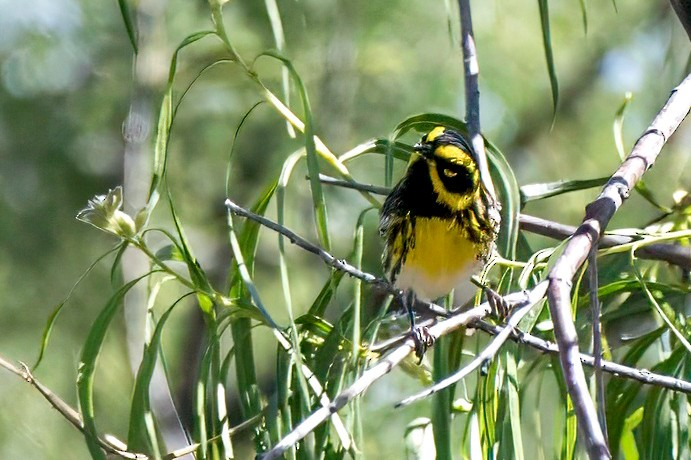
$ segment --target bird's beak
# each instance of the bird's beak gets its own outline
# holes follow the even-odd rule
[[[425,158],[429,158],[431,154],[432,150],[432,146],[429,144],[419,142],[414,145],[414,150]]]

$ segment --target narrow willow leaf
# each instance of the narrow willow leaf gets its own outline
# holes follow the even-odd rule
[[[546,0],[538,0],[539,11],[540,15],[542,33],[543,43],[548,71],[551,88],[553,104],[553,123],[556,116],[559,99],[559,91],[558,82],[552,48],[549,14],[548,1]]]
[[[319,178],[319,166],[314,137],[312,112],[306,89],[300,76],[290,60],[278,53],[269,51],[261,54],[278,59],[288,70],[297,86],[302,102],[305,121],[304,126],[305,147],[307,159],[307,164],[313,203],[315,214],[315,220],[316,228],[320,243],[325,250],[330,251],[331,246],[328,228],[328,219],[325,199]]]
[[[626,92],[622,103],[616,111],[613,123],[613,134],[617,151],[621,161],[625,159],[626,155],[623,138],[623,123],[626,110],[632,99],[632,92]]]
[[[207,36],[214,34],[212,31],[202,31],[190,35],[185,38],[176,49],[171,60],[166,91],[163,98],[160,109],[154,151],[154,163],[151,183],[149,189],[149,194],[146,206],[141,210],[137,216],[136,221],[138,225],[138,229],[144,226],[156,205],[160,196],[159,188],[162,180],[165,175],[168,155],[168,144],[173,118],[173,88],[177,66],[177,61],[180,51],[189,45]]]
[[[164,261],[168,261],[185,262],[184,255],[179,247],[175,244],[170,244],[162,247],[156,251],[155,256],[159,259]]]
[[[149,396],[149,390],[161,344],[161,338],[164,325],[175,307],[182,300],[193,293],[188,293],[178,299],[166,310],[157,323],[150,341],[145,346],[142,359],[135,379],[134,390],[132,396],[127,444],[129,450],[135,452],[142,452],[151,455],[160,455],[154,447],[158,444],[159,433],[150,431],[150,426],[147,422],[147,418],[152,417]]]
[[[106,456],[96,440],[98,434],[95,422],[93,387],[97,361],[100,355],[101,349],[112,320],[126,293],[140,280],[149,276],[155,272],[150,272],[129,282],[119,289],[109,300],[92,325],[82,350],[77,379],[77,389],[80,412],[84,426],[84,433],[89,450],[93,459],[100,460],[105,460]]]
[[[137,38],[138,34],[136,28],[134,16],[127,0],[118,0],[118,4],[123,21],[126,28],[127,34],[135,54],[138,54],[138,47]]]
[[[624,420],[624,428],[622,432],[619,444],[619,448],[625,459],[630,460],[637,460],[640,458],[634,434],[634,430],[639,426],[642,421],[644,413],[644,407],[640,407]]]
[[[285,40],[282,22],[279,9],[276,0],[265,0],[265,5],[270,22],[272,31],[274,36],[274,41],[277,49],[280,53],[284,53],[285,49]],[[290,76],[287,68],[283,66],[281,76],[283,96],[286,106],[290,108]],[[286,120],[286,126],[288,133],[291,138],[295,138],[296,134],[294,129],[290,121]]]
[[[672,427],[672,420],[673,412],[670,404],[671,392],[659,387],[654,387],[649,390],[644,406],[644,415],[641,427],[641,444],[644,448],[643,458],[660,458],[660,453],[668,453],[662,455],[677,458],[683,458],[671,455],[679,449],[675,447],[674,431]],[[654,371],[679,378],[683,368],[686,352],[683,347],[678,347],[668,358],[654,367]]]
[[[531,184],[525,185],[520,187],[521,207],[523,207],[526,203],[580,190],[583,190],[604,185],[609,180],[609,176],[600,178],[581,180],[563,180],[547,183]]]
[[[344,163],[351,161],[361,156],[371,153],[385,154],[390,153],[396,159],[408,162],[413,152],[413,147],[405,143],[394,141],[387,139],[378,138],[376,139],[371,139],[357,146],[338,157],[339,160]]]
[[[263,103],[263,101],[259,101],[252,106],[243,116],[235,130],[232,141],[230,150],[227,159],[225,183],[225,192],[227,197],[230,196],[230,186],[231,168],[232,164],[231,160],[235,151],[235,146],[241,130],[245,123],[249,118],[252,113]]]
[[[231,319],[231,332],[235,349],[243,351],[235,355],[236,361],[235,372],[240,400],[243,419],[248,419],[262,412],[261,395],[257,392],[258,385],[257,374],[255,366],[256,360],[252,338],[251,322],[249,318]],[[250,274],[254,274],[254,262],[258,244],[260,225],[254,221],[246,220],[238,236],[240,248],[244,257],[244,264]],[[251,303],[251,297],[246,289],[239,269],[238,260],[234,260],[229,271],[229,296],[247,304],[251,311],[257,312],[257,308]],[[251,209],[255,214],[264,215],[269,204],[275,193],[277,181],[273,181],[262,193]],[[270,445],[269,433],[260,427],[255,427],[254,431],[255,439],[255,447],[258,452],[262,452]],[[254,319],[264,322],[264,317]]]
[[[45,324],[42,335],[41,344],[38,357],[31,368],[33,372],[38,368],[44,357],[48,346],[52,329],[59,315],[67,303],[71,298],[75,290],[99,262],[117,250],[122,250],[122,247],[126,246],[125,241],[117,245],[100,256],[82,273],[74,285],[70,289],[70,290],[66,296],[53,310]]]
[[[517,366],[517,361],[514,353],[517,348],[513,345],[507,345],[503,353],[506,364],[504,386],[504,390],[506,394],[505,400],[507,404],[504,416],[502,420],[502,440],[499,442],[500,446],[500,458],[510,458],[518,460],[524,460],[524,456],[522,440],[521,414],[519,392],[519,380]],[[510,446],[510,450],[505,449]]]
[[[584,30],[584,34],[587,35],[588,33],[588,20],[587,9],[586,0],[579,0],[580,2],[581,11],[582,15],[582,21]]]
[[[613,379],[608,385],[606,391],[607,420],[608,432],[611,440],[610,445],[612,452],[613,458],[618,458],[619,443],[615,440],[620,439],[625,428],[624,423],[626,418],[621,415],[630,413],[630,407],[636,399],[638,394],[641,390],[641,386],[637,382],[621,379]],[[638,362],[648,350],[660,337],[666,331],[662,327],[640,338],[633,344],[631,348],[621,360],[622,364],[632,367],[638,367]]]
[[[191,248],[184,233],[181,223],[177,214],[172,196],[168,188],[167,191],[169,207],[177,233],[182,257],[184,262],[187,266],[191,281],[197,289],[197,299],[200,307],[205,314],[209,315],[213,315],[213,303],[210,297],[206,293],[213,292],[209,279],[197,260],[192,253]]]
[[[432,421],[434,442],[436,450],[436,458],[440,460],[449,460],[453,459],[452,452],[451,413],[452,407],[451,388],[446,388],[432,395],[433,400],[432,405]],[[435,344],[433,360],[434,361],[433,372],[434,381],[439,381],[448,375],[449,371],[446,351],[448,347],[449,336],[445,336],[439,338]]]

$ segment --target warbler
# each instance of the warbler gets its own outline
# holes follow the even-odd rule
[[[391,283],[406,294],[403,298],[410,320],[416,343],[416,354],[421,358],[427,347],[432,344],[429,334],[424,328],[415,328],[414,298],[433,302],[458,286],[469,299],[473,292],[470,285],[470,277],[484,265],[494,249],[494,243],[499,230],[499,204],[488,191],[482,180],[476,157],[467,139],[456,131],[438,125],[423,137],[414,147],[415,151],[405,174],[386,198],[380,213],[379,231],[385,241],[382,263],[386,275]]]

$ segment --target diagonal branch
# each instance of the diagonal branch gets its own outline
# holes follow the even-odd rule
[[[538,303],[544,298],[545,293],[547,286],[547,282],[543,281],[532,289],[530,293],[526,293],[525,298],[520,304],[514,306],[514,310],[502,331],[497,334],[493,341],[489,344],[468,364],[456,372],[430,387],[416,394],[406,398],[397,404],[396,407],[400,407],[405,406],[429,396],[450,386],[464,378],[487,361],[493,358],[515,329],[524,316]]]
[[[653,164],[665,143],[688,113],[691,106],[691,76],[688,76],[672,93],[669,99],[648,128],[638,140],[629,155],[605,186],[596,200],[587,206],[584,220],[570,239],[548,276],[549,286],[547,294],[563,373],[569,394],[573,402],[582,439],[591,459],[606,459],[610,456],[603,433],[599,425],[593,402],[590,397],[580,358],[576,331],[571,315],[570,305],[572,280],[611,219],[631,190],[642,176]]]
[[[63,417],[80,431],[85,434],[85,428],[80,414],[74,409],[35,378],[27,366],[20,362],[21,367],[18,367],[0,357],[0,367],[4,368],[23,379],[37,390]],[[122,458],[134,460],[145,460],[149,458],[145,455],[140,453],[127,452],[127,446],[122,441],[118,440],[111,435],[106,438],[97,437],[96,441],[104,451]]]
[[[366,371],[353,384],[338,395],[329,406],[319,408],[304,420],[282,439],[268,452],[262,456],[262,460],[269,460],[280,458],[282,454],[306,436],[333,414],[365,391],[375,382],[384,376],[403,361],[415,348],[413,337],[409,336],[404,343],[394,349]],[[479,320],[490,314],[492,309],[488,301],[478,306],[463,312],[459,312],[429,328],[430,335],[436,339],[442,336],[454,331],[463,326]],[[533,300],[536,295],[543,298],[545,285],[538,285],[532,292],[519,292],[503,296],[507,302],[516,302],[520,303]]]

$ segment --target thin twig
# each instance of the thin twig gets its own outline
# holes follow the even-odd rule
[[[637,248],[634,254],[639,258],[651,260],[660,260],[691,271],[691,248],[677,244],[661,243],[656,243]],[[518,214],[520,229],[528,232],[560,240],[567,239],[576,232],[576,227],[525,214]],[[325,184],[381,195],[387,195],[391,190],[390,188],[351,181],[340,180],[320,173],[320,181]],[[602,236],[599,243],[599,248],[608,248],[631,243],[638,239],[632,236],[608,234]]]
[[[16,366],[0,357],[0,366],[15,374],[27,382],[41,394],[50,404],[54,408],[69,422],[81,432],[85,434],[85,430],[81,416],[79,413],[35,378],[28,367],[24,363],[20,363],[21,368]],[[110,440],[106,440],[96,436],[97,443],[107,452],[127,459],[138,460],[145,460],[149,457],[140,453],[134,453],[126,451],[126,444],[109,435]]]
[[[328,419],[331,414],[339,410],[363,392],[404,360],[415,349],[414,339],[409,335],[403,344],[394,349],[366,371],[352,385],[335,397],[330,406],[319,408],[304,420],[282,439],[268,452],[261,457],[264,460],[269,460],[278,458],[287,450],[306,436],[322,423]],[[488,301],[468,311],[458,313],[432,326],[428,330],[431,336],[437,339],[463,326],[480,319],[490,314],[492,310]],[[508,302],[525,300],[526,292],[519,292],[503,296]]]
[[[672,377],[651,372],[645,369],[640,369],[623,365],[602,359],[601,366],[603,371],[618,377],[637,381],[641,383],[680,392],[687,394],[691,394],[691,382]],[[559,354],[559,347],[554,343],[542,339],[527,333],[519,331],[513,331],[509,338],[519,344],[524,344],[546,353]],[[482,320],[478,320],[468,326],[482,330],[492,335],[496,335],[504,331],[504,327],[490,324]],[[586,354],[581,353],[579,356],[582,363],[590,367],[594,367],[594,357]]]
[[[478,80],[479,76],[479,66],[474,38],[470,4],[469,0],[458,0],[461,26],[461,44],[463,56],[466,108],[466,121],[471,142],[478,164],[482,181],[486,188],[491,199],[496,203],[496,193],[489,172],[480,122],[480,96]]]
[[[271,220],[250,211],[236,204],[229,199],[226,199],[225,205],[232,213],[255,221],[268,228],[285,236],[290,242],[319,257],[329,266],[346,273],[351,276],[370,284],[376,285],[381,288],[387,293],[397,296],[402,296],[401,291],[397,289],[384,279],[358,269],[343,259],[339,259],[329,253],[320,247],[306,240],[289,229]],[[422,303],[433,313],[440,316],[447,316],[448,312],[442,307],[433,303],[423,302],[419,299],[418,302]]]
[[[392,189],[388,187],[360,183],[352,181],[340,180],[330,176],[322,174],[318,175],[321,183],[360,191],[365,191],[379,195],[388,195]]]
[[[525,298],[518,302],[505,327],[501,333],[497,334],[493,341],[489,344],[469,363],[458,371],[434,385],[399,402],[396,407],[406,406],[431,395],[461,380],[483,364],[485,362],[492,359],[509,337],[523,317],[539,302],[544,298],[548,282],[544,281],[536,286],[529,292],[524,293]]]
[[[582,440],[591,459],[609,459],[610,455],[588,388],[580,359],[577,334],[571,315],[570,305],[572,280],[618,208],[647,169],[651,167],[669,137],[687,115],[691,106],[691,76],[688,76],[674,91],[650,126],[638,140],[627,158],[609,180],[596,200],[587,206],[584,221],[567,243],[548,276],[550,283],[547,294],[563,373],[568,392],[573,402]]]

